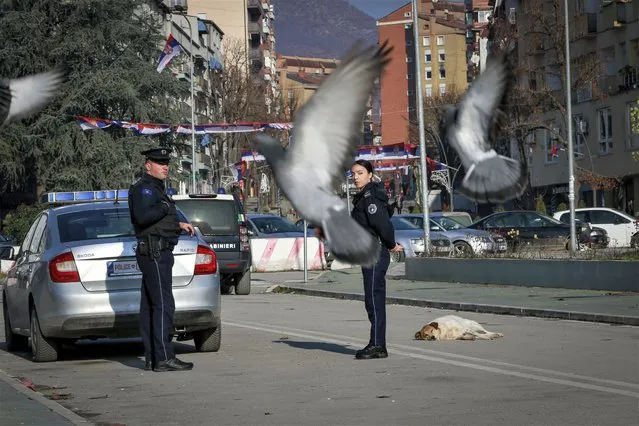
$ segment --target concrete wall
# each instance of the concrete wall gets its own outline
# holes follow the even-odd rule
[[[511,259],[461,259],[439,258],[406,258],[406,278],[410,280],[423,281],[439,281],[484,284],[577,289],[620,291],[639,291],[639,262],[633,261],[543,260]]]

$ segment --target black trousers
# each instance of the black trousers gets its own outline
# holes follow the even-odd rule
[[[171,341],[173,336],[173,317],[175,309],[175,304],[172,289],[172,270],[174,262],[174,257],[171,250],[161,250],[158,259],[137,253],[136,258],[143,275],[142,280],[140,308],[140,329],[145,351],[145,360],[153,362],[164,361],[174,358],[174,353]]]
[[[376,264],[372,267],[368,268],[362,267],[363,280],[364,286],[365,306],[371,326],[369,345],[386,346],[386,311],[385,307],[386,291],[386,275],[390,262],[390,253],[386,248],[382,247],[380,252],[380,256]]]

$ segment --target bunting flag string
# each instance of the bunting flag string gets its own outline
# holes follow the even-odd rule
[[[174,126],[166,124],[138,123],[81,116],[75,116],[76,122],[83,131],[91,130],[104,129],[113,126],[131,130],[140,135],[155,135],[173,132],[173,133],[190,135],[193,132],[191,124],[181,124]],[[288,130],[292,129],[293,123],[283,123],[243,122],[241,123],[216,123],[195,125],[195,134],[199,135],[210,134],[235,133],[257,132],[265,129]]]

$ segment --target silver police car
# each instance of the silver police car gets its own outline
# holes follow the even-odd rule
[[[140,300],[141,274],[135,258],[136,240],[130,218],[126,190],[112,197],[123,201],[86,202],[92,199],[109,199],[109,191],[90,191],[94,195],[82,193],[54,193],[51,201],[56,202],[56,197],[75,204],[52,208],[41,213],[34,221],[19,249],[12,257],[15,262],[1,284],[6,341],[9,351],[27,350],[30,342],[33,360],[37,362],[56,360],[62,343],[71,343],[80,339],[135,337],[140,336],[138,321]],[[217,260],[214,250],[198,236],[190,237],[187,233],[183,233],[174,249],[173,290],[175,301],[174,327],[177,340],[193,339],[197,351],[218,351],[221,343],[221,329],[220,284]]]

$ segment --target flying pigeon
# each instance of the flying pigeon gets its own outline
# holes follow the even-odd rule
[[[15,79],[0,79],[0,127],[8,124],[13,121],[25,118],[33,114],[45,106],[51,99],[54,95],[57,89],[63,80],[63,72],[55,70]]]
[[[334,72],[329,75],[316,92],[295,117],[292,148],[284,149],[278,141],[265,134],[260,134],[256,138],[260,151],[272,168],[277,184],[300,215],[311,223],[320,226],[335,258],[351,264],[374,265],[379,255],[380,245],[377,239],[352,219],[345,203],[333,191],[333,181],[344,178],[346,165],[350,166],[356,153],[361,133],[361,124],[367,108],[367,102],[374,87],[374,83],[390,60],[388,54],[392,49],[385,45],[362,47],[358,42],[344,58]]]
[[[499,108],[505,99],[511,79],[511,71],[504,55],[489,59],[486,68],[472,84],[466,92],[458,106],[445,106],[440,124],[440,134],[457,152],[466,171],[465,176],[459,189],[460,193],[477,202],[503,202],[520,196],[526,188],[526,166],[522,162],[497,154],[489,143],[496,119],[500,113]]]

